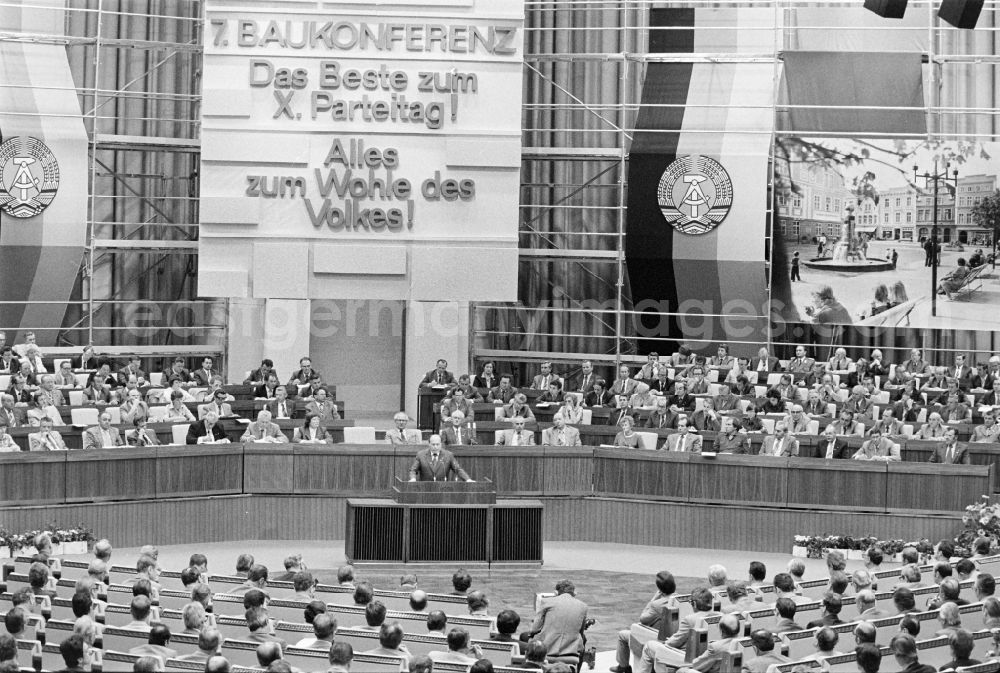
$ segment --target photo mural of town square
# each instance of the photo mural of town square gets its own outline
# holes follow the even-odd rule
[[[775,145],[772,271],[772,308],[775,319],[791,322],[893,327],[900,326],[990,330],[1000,328],[1000,277],[995,267],[997,230],[1000,223],[1000,143],[789,137],[780,137]]]

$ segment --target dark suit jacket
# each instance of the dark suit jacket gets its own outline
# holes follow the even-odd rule
[[[594,382],[597,376],[594,372],[585,377],[582,373],[572,384],[568,389],[571,392],[578,392],[586,394],[592,391]]]
[[[615,409],[610,413],[607,424],[613,426],[617,426],[625,416],[632,416],[634,421],[634,410],[627,407],[622,409]]]
[[[658,411],[653,411],[647,417],[643,427],[650,428],[665,428],[676,429],[679,414],[666,407],[662,414]]]
[[[271,414],[273,419],[279,419],[278,410],[278,399],[272,399],[266,403],[266,408]],[[296,403],[286,397],[285,404],[287,414],[289,418],[294,418],[296,411]]]
[[[186,444],[191,445],[197,444],[199,439],[208,435],[206,425],[204,421],[199,421],[190,425],[186,440]],[[227,435],[223,427],[221,422],[217,422],[212,428],[212,433],[214,440],[225,439]]]
[[[418,451],[410,468],[409,478],[424,481],[444,481],[454,479],[468,480],[469,476],[462,468],[451,452],[442,448],[436,465],[432,465],[430,447]]]
[[[207,372],[203,369],[199,368],[191,373],[192,381],[199,385],[208,386],[212,377],[216,373],[211,371]]]
[[[0,426],[13,427],[20,427],[28,424],[27,419],[26,411],[24,407],[15,407],[10,410],[0,409]]]
[[[481,375],[476,375],[473,380],[473,387],[478,389],[481,394],[485,396],[489,391],[491,389],[499,384],[499,377],[494,373],[489,381]]]
[[[253,390],[253,396],[263,398],[273,398],[277,387],[268,394],[268,390],[265,384],[260,384],[262,385],[255,386]]]
[[[437,384],[437,370],[436,368],[426,373],[419,385],[422,387],[426,387]],[[449,385],[455,383],[455,378],[451,372],[445,371],[442,375],[442,384]]]
[[[585,395],[584,402],[585,406],[589,407],[600,406],[609,406],[613,401],[613,395],[606,389],[599,394],[596,391],[592,390]]]
[[[935,447],[928,461],[932,463],[944,463],[970,465],[971,461],[967,445],[961,442],[956,444],[955,454],[953,460],[948,460],[947,456],[948,448],[945,444]]]
[[[833,459],[848,459],[852,457],[855,450],[848,446],[847,442],[839,438],[834,439]],[[818,458],[825,458],[828,448],[829,442],[822,438],[817,446],[819,453]]]

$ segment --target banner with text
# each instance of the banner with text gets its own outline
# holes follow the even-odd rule
[[[443,0],[404,7],[356,2],[273,1],[268,10],[247,9],[245,3],[209,0],[206,9],[199,288],[202,295],[266,298],[337,298],[506,301],[516,299],[517,235],[523,48],[523,0]],[[446,268],[475,269],[459,282],[443,282]]]

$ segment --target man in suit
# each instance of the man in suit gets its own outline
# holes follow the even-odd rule
[[[793,379],[797,382],[801,381],[812,372],[815,362],[813,358],[807,356],[805,346],[797,345],[795,351],[795,357],[790,360],[785,370],[793,375]]]
[[[287,441],[279,426],[271,421],[271,414],[265,408],[258,412],[257,420],[249,424],[241,437],[241,442],[283,443]]]
[[[111,427],[111,417],[109,413],[105,411],[100,413],[98,426],[90,427],[84,432],[83,439],[83,449],[92,449],[113,448],[124,445],[123,441],[118,429]]]
[[[513,425],[512,429],[503,430],[500,436],[496,441],[496,445],[511,446],[532,446],[535,444],[533,432],[525,430],[526,418],[520,417],[512,420]]]
[[[147,420],[142,417],[135,417],[133,421],[133,429],[125,431],[125,441],[128,446],[156,446],[160,444],[155,431],[151,430],[147,428]]]
[[[636,673],[653,673],[655,664],[657,669],[682,667],[685,663],[685,651],[688,639],[696,630],[702,628],[706,618],[720,615],[712,609],[716,598],[707,587],[700,587],[691,592],[691,600],[693,611],[680,619],[678,630],[664,642],[653,640],[646,643],[639,658]]]
[[[56,407],[60,407],[65,405],[65,401],[62,392],[56,388],[56,380],[54,375],[50,374],[46,374],[41,377],[40,382],[41,386],[37,393],[38,403],[39,408],[43,408],[51,406]]]
[[[631,377],[630,370],[628,365],[622,364],[619,369],[619,376],[615,381],[610,389],[611,393],[616,396],[623,395],[631,396],[635,392],[635,388],[638,382]]]
[[[689,420],[685,417],[681,417],[677,423],[677,428],[678,432],[670,435],[666,438],[660,450],[683,452],[702,453],[702,437],[689,432]]]
[[[674,595],[676,591],[676,583],[672,574],[667,571],[659,571],[656,576],[655,582],[657,590],[652,598],[647,603],[640,614],[639,623],[654,631],[659,631],[663,619],[669,618],[669,611],[680,607]],[[642,643],[631,636],[631,629],[623,629],[618,632],[618,639],[616,655],[617,665],[610,668],[611,673],[626,673],[631,670],[630,661],[630,652],[641,657]]]
[[[14,355],[11,346],[4,346],[0,355],[0,374],[13,374],[20,371],[20,362]]]
[[[743,664],[743,673],[765,673],[773,665],[787,663],[792,660],[782,654],[774,652],[774,635],[766,629],[756,629],[750,636],[755,652],[757,656],[750,659]]]
[[[398,657],[403,659],[403,669],[412,671],[414,667],[412,663],[414,658],[403,643],[404,631],[398,622],[382,623],[379,629],[379,646],[364,652],[364,654]]]
[[[581,446],[579,430],[574,427],[566,425],[565,418],[560,414],[556,414],[553,419],[553,425],[543,430],[542,435],[542,446]]]
[[[922,351],[918,348],[913,348],[909,359],[897,365],[896,370],[896,376],[902,381],[911,379],[916,375],[928,373],[930,366],[922,357]]]
[[[712,367],[727,369],[732,368],[735,363],[735,358],[729,354],[729,346],[726,344],[719,344],[717,351],[717,355],[710,358],[708,364]]]
[[[544,643],[548,657],[576,657],[583,649],[585,644],[583,632],[587,616],[587,605],[575,597],[575,585],[566,578],[556,583],[556,596],[542,599],[532,625],[528,633],[529,639],[537,639]]]
[[[282,650],[287,647],[287,643],[281,638],[274,635],[274,624],[268,615],[266,607],[251,607],[245,611],[245,618],[249,633],[244,639],[259,643],[275,643],[280,646],[278,653],[279,659]]]
[[[904,390],[901,395],[900,400],[893,405],[893,416],[901,422],[906,423],[912,423],[917,422],[921,409],[919,401],[920,397],[916,395]]]
[[[220,633],[215,627],[206,627],[198,634],[198,651],[177,657],[178,660],[187,661],[193,661],[203,663],[208,661],[211,657],[215,656],[221,652],[221,648],[222,638]]]
[[[219,418],[226,418],[234,416],[231,405],[225,401],[227,393],[221,389],[214,392],[212,403],[204,405],[199,405],[198,410],[199,418],[203,419],[209,412],[214,412]]]
[[[452,392],[452,396],[443,400],[440,406],[441,420],[443,426],[447,424],[453,412],[458,411],[462,412],[465,418],[470,423],[474,421],[473,403],[467,399],[463,389],[456,387]]]
[[[656,429],[676,429],[679,416],[677,412],[667,407],[667,401],[666,397],[659,397],[657,400],[657,406],[647,417],[644,423],[644,427]]]
[[[690,413],[694,411],[696,404],[696,398],[688,392],[687,386],[684,382],[676,381],[674,389],[674,394],[671,398],[670,403],[670,408],[677,413],[685,412]]]
[[[891,441],[889,437],[885,436],[878,432],[873,432],[868,440],[864,442],[859,450],[854,454],[853,459],[858,460],[875,461],[896,462],[900,462],[900,449],[899,445]]]
[[[297,386],[309,384],[315,380],[322,379],[321,374],[313,368],[311,358],[304,356],[299,360],[300,369],[293,372],[289,380],[287,385],[296,387],[297,392]]]
[[[203,420],[190,424],[186,439],[186,444],[191,445],[199,444],[226,443],[228,440],[224,429],[219,421],[218,415],[214,412],[208,412]]]
[[[634,424],[636,410],[629,406],[629,397],[625,395],[616,396],[614,408],[609,415],[607,425],[618,427],[625,417],[631,417]]]
[[[129,654],[141,656],[150,656],[158,658],[163,665],[167,659],[175,658],[178,654],[176,650],[167,647],[170,641],[171,635],[169,628],[163,624],[154,624],[150,630],[147,643],[134,647],[129,650]]]
[[[395,414],[393,418],[395,428],[386,433],[387,438],[393,446],[410,444],[411,443],[420,443],[420,440],[412,441],[407,436],[406,431],[406,427],[410,419],[405,412],[401,411]]]
[[[29,451],[42,451],[67,450],[64,440],[59,433],[53,430],[53,421],[47,417],[43,417],[40,422],[40,427],[39,431],[28,435]]]
[[[612,406],[614,402],[614,397],[609,390],[606,389],[606,383],[603,378],[599,377],[594,379],[591,391],[584,396],[584,406],[592,408],[595,407],[603,407]]]
[[[730,416],[723,416],[721,430],[715,440],[714,449],[716,453],[724,453],[745,455],[750,453],[750,448],[749,439],[745,432],[741,432],[742,428],[742,421],[738,418]]]
[[[873,432],[877,431],[881,434],[890,436],[903,434],[903,423],[895,419],[893,408],[887,407],[883,410],[881,418],[868,432],[869,436]]]
[[[490,390],[487,395],[486,401],[501,405],[505,405],[509,403],[514,396],[518,394],[518,390],[511,385],[511,378],[510,374],[503,374],[500,378],[498,385]]]
[[[659,356],[657,352],[650,352],[647,357],[647,363],[642,366],[635,376],[635,380],[643,380],[648,383],[658,378],[661,370],[666,368],[659,362]]]
[[[470,428],[465,426],[465,416],[461,411],[455,410],[450,417],[451,425],[442,429],[441,436],[442,443],[446,446],[473,445],[477,443],[474,431]]]
[[[835,431],[830,425],[826,427],[818,445],[819,456],[828,460],[835,459],[844,459],[851,458],[853,454],[853,450],[849,447],[846,441],[838,437]]]
[[[123,387],[128,380],[130,376],[135,376],[137,384],[141,387],[146,385],[146,374],[141,368],[141,358],[137,355],[131,355],[129,358],[129,364],[122,368],[118,373],[119,382]]]
[[[811,420],[804,412],[804,408],[798,404],[793,404],[790,409],[790,413],[785,416],[784,421],[788,429],[791,434],[803,434],[807,432],[809,424]]]
[[[983,413],[984,420],[983,424],[975,427],[971,436],[970,442],[975,443],[996,443],[1000,442],[1000,420],[998,420],[998,414],[995,410],[991,409]]]
[[[959,446],[957,438],[958,434],[957,428],[950,426],[945,430],[945,441],[934,448],[928,462],[934,463],[951,464],[960,464],[967,465],[971,464],[971,459],[969,454],[967,445]]]
[[[448,362],[443,359],[439,359],[436,364],[436,368],[427,372],[421,381],[419,387],[423,388],[435,386],[451,386],[455,384],[455,378],[451,372],[447,371]]]
[[[319,416],[322,421],[333,419],[339,419],[339,415],[337,406],[332,400],[328,399],[328,392],[325,386],[317,389],[313,395],[313,399],[306,403],[304,412],[307,416],[311,414]]]
[[[562,383],[558,380],[554,380],[549,383],[546,392],[537,398],[536,403],[558,404],[562,404],[565,398],[565,394],[562,390]]]
[[[250,372],[248,376],[243,380],[243,385],[261,386],[265,383],[270,375],[274,374],[277,380],[277,376],[272,359],[265,358],[261,362],[260,367]]]
[[[545,391],[552,382],[560,380],[558,376],[552,372],[552,366],[550,362],[543,362],[540,366],[540,374],[536,375],[533,379],[531,386],[532,389]]]
[[[966,356],[963,354],[958,354],[955,358],[955,364],[947,370],[948,376],[955,378],[961,391],[966,391],[970,390],[972,378],[975,372],[973,368],[966,364]]]
[[[585,397],[594,388],[594,383],[597,378],[593,371],[593,364],[589,361],[584,361],[581,366],[581,373],[579,377],[570,388],[571,392],[577,392],[582,393]]]
[[[170,367],[162,373],[162,385],[169,386],[173,380],[178,379],[185,383],[189,381],[190,377],[189,373],[184,367],[184,359],[180,357],[175,357]]]
[[[780,362],[778,358],[770,355],[767,348],[762,347],[758,352],[757,356],[751,359],[749,363],[749,370],[758,372],[758,380],[762,377],[766,379],[768,373],[779,371]]]
[[[797,439],[788,432],[788,428],[784,421],[778,421],[775,425],[774,435],[765,437],[760,450],[760,455],[764,455],[780,457],[797,457],[799,454],[799,445]]]
[[[694,412],[691,418],[692,425],[699,431],[708,431],[717,432],[721,430],[721,417],[714,407],[714,399],[709,397],[703,399],[703,408]]]
[[[8,429],[27,425],[26,410],[22,407],[15,407],[16,402],[13,396],[5,393],[0,396],[0,424],[8,428]]]
[[[858,612],[858,618],[862,620],[869,621],[885,617],[892,616],[889,612],[877,608],[877,599],[873,590],[869,589],[865,589],[857,593],[856,600],[856,608]]]
[[[709,642],[705,651],[693,660],[690,665],[679,668],[677,673],[718,673],[722,668],[723,663],[736,643],[736,637],[740,634],[741,628],[739,616],[732,614],[727,614],[719,620],[720,638]]]
[[[287,387],[278,385],[275,389],[275,397],[266,403],[266,408],[271,414],[273,419],[284,419],[293,417],[296,410],[296,405],[294,401],[288,399],[287,394]]]
[[[442,448],[442,441],[440,435],[431,435],[429,439],[429,447],[418,451],[409,472],[409,481],[448,481],[454,476],[455,480],[474,481],[461,467],[451,452]]]
[[[780,596],[775,603],[775,613],[778,619],[775,623],[774,628],[774,633],[780,633],[803,630],[803,627],[794,620],[797,610],[797,605],[793,597],[789,596]]]

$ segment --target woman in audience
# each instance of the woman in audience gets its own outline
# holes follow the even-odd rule
[[[983,600],[983,607],[984,619],[983,623],[984,627],[989,629],[1000,628],[1000,600],[993,596],[989,596]]]
[[[160,444],[155,432],[151,430],[147,429],[147,420],[145,416],[137,416],[132,421],[134,428],[125,432],[125,441],[128,446],[136,446],[140,447],[147,446],[156,446]]]
[[[183,391],[174,391],[170,393],[170,404],[167,409],[165,419],[168,422],[176,421],[189,422],[193,422],[196,420],[193,414],[185,405]]]
[[[169,394],[169,399],[173,399],[174,394],[180,393],[183,402],[194,402],[196,401],[195,397],[182,387],[182,382],[180,378],[174,378],[170,384],[169,392],[161,393],[165,397]]]
[[[943,419],[939,413],[933,412],[928,417],[928,422],[923,425],[915,436],[916,439],[944,439],[946,428],[943,423]]]
[[[891,287],[890,298],[890,302],[893,307],[909,301],[905,286],[902,281],[898,281]]]
[[[96,370],[99,366],[99,359],[94,350],[94,348],[91,344],[87,344],[84,348],[80,356],[73,359],[73,369],[80,371],[85,370]]]
[[[871,302],[869,316],[874,316],[891,308],[889,296],[889,288],[884,284],[879,284],[876,288],[873,301]]]
[[[581,423],[583,414],[583,410],[580,406],[577,396],[572,394],[565,397],[563,405],[555,414],[561,416],[567,425],[573,425]]]
[[[644,383],[638,383],[635,388],[635,391],[631,397],[629,402],[629,406],[634,409],[651,409],[656,407],[656,397],[652,394],[649,386]]]
[[[633,431],[634,422],[631,416],[625,416],[620,423],[621,431],[617,433],[614,442],[614,447],[635,448],[643,448],[639,435]]]
[[[120,407],[122,423],[133,423],[136,419],[140,419],[144,420],[148,419],[149,413],[148,405],[141,399],[141,392],[137,389],[130,389],[125,400]]]
[[[293,432],[292,443],[323,444],[331,443],[329,435],[327,431],[321,424],[321,417],[317,414],[311,413],[306,416],[305,421],[302,427],[296,427]]]

